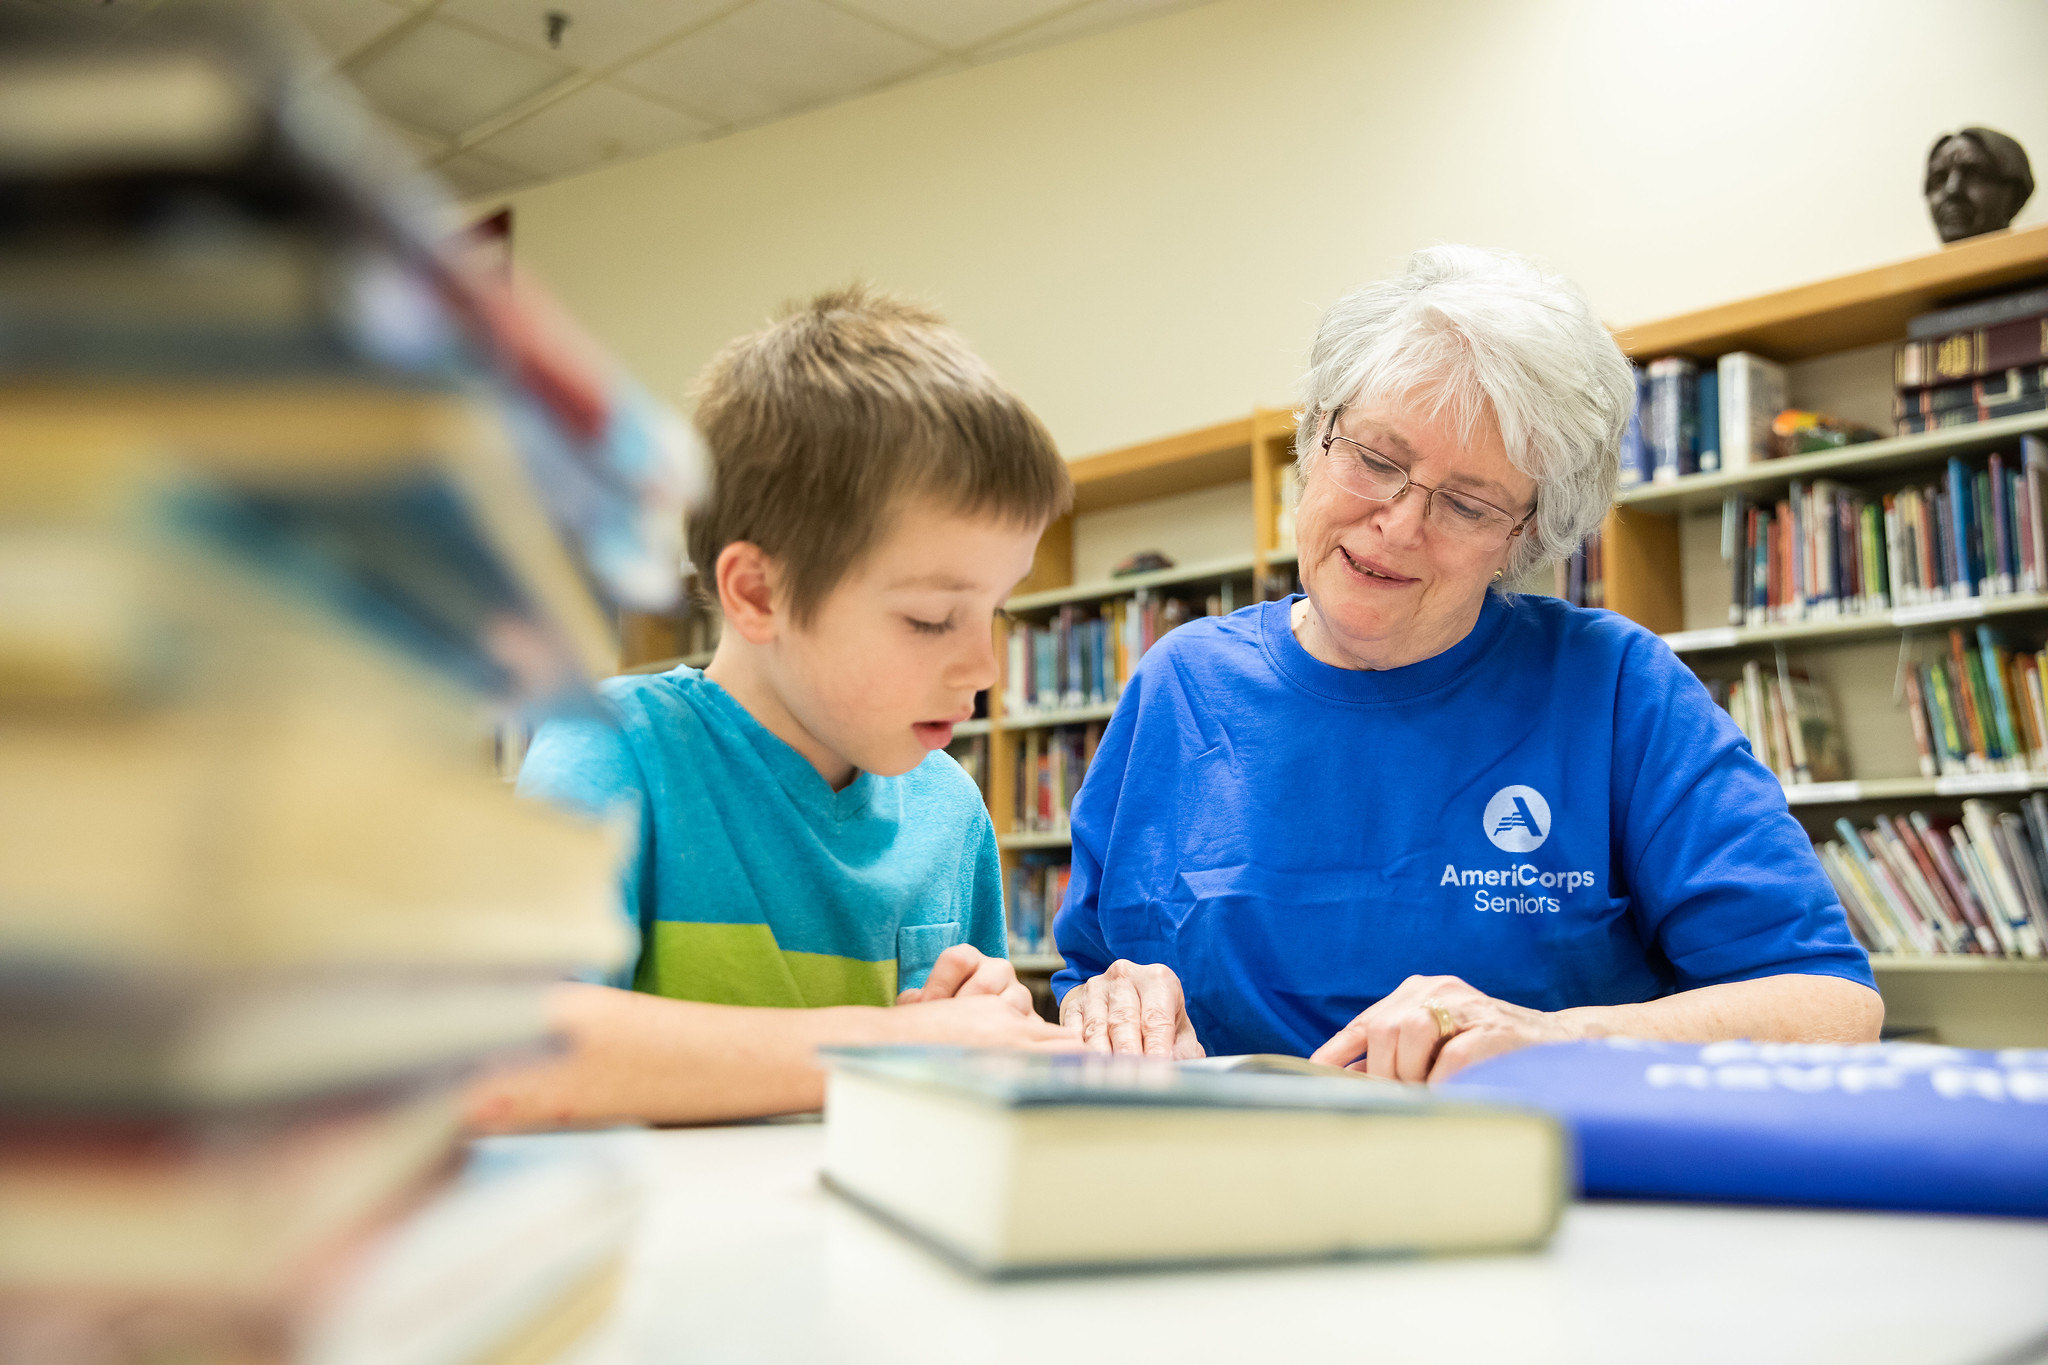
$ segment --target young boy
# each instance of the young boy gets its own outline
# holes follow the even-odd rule
[[[690,554],[725,616],[722,638],[708,667],[613,679],[602,687],[619,723],[556,722],[543,727],[524,762],[519,791],[594,812],[637,805],[639,845],[623,876],[624,909],[640,933],[639,961],[616,986],[562,986],[553,1013],[572,1046],[562,1060],[484,1078],[469,1095],[472,1121],[489,1129],[626,1121],[705,1121],[818,1108],[824,1085],[812,1053],[821,1044],[915,1041],[991,1046],[1074,1046],[1072,1033],[1039,1020],[1008,962],[994,831],[973,782],[942,750],[997,674],[991,617],[1030,566],[1042,528],[1071,505],[1070,477],[1041,424],[934,313],[857,288],[823,295],[720,352],[699,380],[696,420],[714,456],[714,492],[688,528]]]

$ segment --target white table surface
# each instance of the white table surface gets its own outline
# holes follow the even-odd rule
[[[1541,1253],[1428,1260],[1324,1263],[986,1282],[961,1271],[821,1189],[822,1130],[815,1122],[696,1129],[535,1138],[522,1141],[616,1143],[631,1150],[648,1183],[646,1209],[616,1311],[564,1365],[638,1365],[649,1362],[872,1362],[878,1365],[1099,1362],[1109,1365],[1356,1361],[1442,1365],[1491,1362],[1945,1363],[2003,1365],[2048,1357],[2048,1221],[1587,1202],[1573,1207],[1549,1248]]]

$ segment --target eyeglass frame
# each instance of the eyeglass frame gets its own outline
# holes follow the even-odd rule
[[[1426,526],[1435,493],[1443,490],[1414,480],[1410,469],[1385,454],[1363,443],[1335,433],[1335,422],[1348,405],[1340,405],[1332,409],[1319,447],[1327,458],[1333,442],[1341,441],[1373,455],[1402,471],[1405,482],[1387,498],[1373,498],[1345,486],[1345,491],[1369,501],[1391,504],[1411,487],[1424,488],[1426,497],[1421,519]],[[1517,521],[1509,511],[1475,495],[1458,490],[1449,490],[1455,497],[1468,499],[1500,514],[1512,522],[1502,548],[1522,534],[1536,513],[1537,505],[1533,500],[1530,510]]]

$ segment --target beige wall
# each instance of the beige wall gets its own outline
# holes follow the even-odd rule
[[[2041,84],[2048,6],[2037,0],[1526,0],[1222,0],[1190,11],[516,195],[518,252],[645,381],[674,399],[719,342],[758,323],[778,300],[859,276],[934,299],[1041,413],[1070,457],[1286,402],[1319,308],[1348,286],[1391,269],[1417,244],[1456,239],[1533,252],[1582,282],[1608,318],[1622,324],[1917,253],[1937,243],[1919,195],[1922,160],[1934,134],[1971,122],[2003,129],[2048,159],[2048,102]],[[2045,189],[2020,221],[2048,218]]]

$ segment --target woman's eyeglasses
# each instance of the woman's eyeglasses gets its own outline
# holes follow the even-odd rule
[[[1342,408],[1332,412],[1321,445],[1331,477],[1344,490],[1371,501],[1391,502],[1412,486],[1425,491],[1424,519],[1431,529],[1473,547],[1501,548],[1522,532],[1534,514],[1534,506],[1521,519],[1471,494],[1423,485],[1413,480],[1406,468],[1368,446],[1335,434],[1335,423]]]

